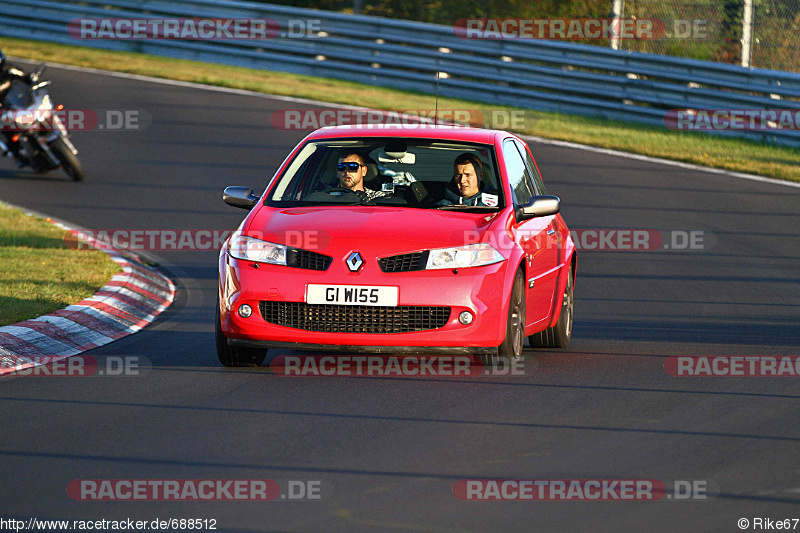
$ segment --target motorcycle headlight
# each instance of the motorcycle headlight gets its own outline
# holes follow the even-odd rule
[[[229,254],[234,258],[249,261],[282,265],[286,265],[286,254],[287,250],[286,246],[273,243],[246,236],[236,233],[231,238],[228,247]]]
[[[426,269],[441,269],[464,268],[488,265],[503,261],[504,257],[494,248],[491,245],[484,243],[457,247],[434,249],[430,251],[426,267]]]
[[[33,113],[27,112],[20,112],[22,113],[17,113],[14,119],[17,127],[23,129],[27,129],[33,126],[35,119]]]
[[[53,110],[53,106],[49,101],[45,101],[38,107],[37,112],[37,116],[43,118],[41,119],[46,119],[51,116]]]

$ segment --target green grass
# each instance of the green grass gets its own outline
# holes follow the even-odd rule
[[[277,95],[286,95],[387,110],[432,109],[432,96],[336,80],[158,57],[135,53],[107,51],[79,47],[6,38],[0,38],[0,47],[9,55],[33,59],[248,90]],[[596,146],[730,170],[795,181],[800,181],[800,149],[772,145],[740,139],[731,139],[698,133],[670,131],[664,128],[642,126],[616,121],[542,112],[525,109],[524,126],[514,131],[520,133]],[[515,110],[511,108],[447,98],[440,98],[439,109],[478,109],[486,116],[493,110]]]
[[[65,243],[65,231],[45,221],[4,205],[0,204],[0,286],[0,326],[39,316],[60,309],[89,297],[115,274],[121,271],[120,267],[104,253],[93,249],[69,249]]]

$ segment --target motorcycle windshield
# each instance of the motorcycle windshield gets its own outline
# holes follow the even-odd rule
[[[11,84],[5,99],[6,106],[10,108],[25,109],[33,105],[33,93],[30,86],[24,82],[19,80],[14,80]]]

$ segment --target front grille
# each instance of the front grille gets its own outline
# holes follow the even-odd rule
[[[288,248],[286,259],[287,266],[306,269],[324,271],[329,267],[332,261],[332,257],[310,251],[293,248]]]
[[[395,306],[326,305],[298,302],[261,301],[260,306],[261,314],[265,321],[274,324],[309,331],[345,333],[402,333],[435,329],[443,327],[448,321],[451,311],[450,307],[420,306]]]
[[[378,262],[382,271],[390,273],[394,272],[415,271],[424,270],[428,259],[429,251],[422,251],[381,258]]]

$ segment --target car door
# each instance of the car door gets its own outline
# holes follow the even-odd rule
[[[526,325],[536,324],[549,318],[555,289],[557,269],[557,250],[556,233],[553,223],[554,216],[544,216],[516,222],[514,226],[515,236],[525,253],[527,294],[526,301]],[[524,205],[534,196],[540,194],[524,156],[526,150],[514,139],[505,139],[503,147],[503,157],[509,181],[512,189],[515,208]]]

